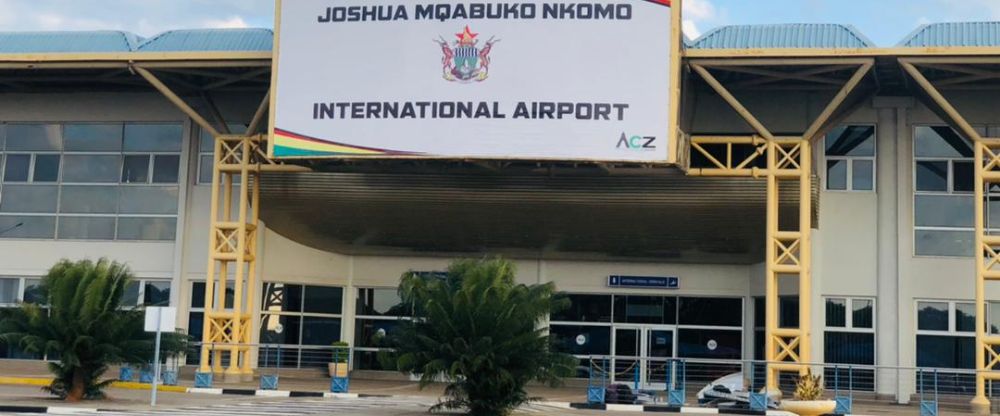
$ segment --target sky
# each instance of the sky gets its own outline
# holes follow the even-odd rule
[[[922,24],[943,21],[969,21],[1000,20],[1000,0],[684,0],[684,30],[688,38],[695,38],[715,27],[732,24],[801,23],[839,23],[853,25],[878,46],[893,46]],[[273,25],[274,0],[0,0],[0,31],[75,30],[127,30],[146,37],[171,29],[196,28],[269,27]]]

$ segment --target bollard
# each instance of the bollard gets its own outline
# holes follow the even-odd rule
[[[119,378],[120,381],[128,382],[132,381],[134,376],[132,367],[127,366],[120,367]]]
[[[600,372],[601,380],[600,385],[596,385],[596,380],[594,376],[594,359],[590,358],[590,369],[588,373],[588,378],[587,401],[591,404],[604,404],[605,400],[605,364],[606,366],[605,359],[601,358],[601,365]]]
[[[685,403],[685,399],[686,391],[685,387],[686,369],[685,362],[682,360],[670,360],[670,383],[668,386],[668,405],[673,406],[682,407]]]
[[[749,381],[751,385],[748,396],[750,409],[755,412],[766,412],[768,405],[768,398],[767,394],[756,390],[754,386],[755,369],[753,361],[750,364],[750,374]]]
[[[172,370],[168,370],[163,372],[161,376],[163,385],[176,386],[178,382],[177,372]]]
[[[213,381],[213,372],[196,372],[194,380],[194,388],[211,388]]]

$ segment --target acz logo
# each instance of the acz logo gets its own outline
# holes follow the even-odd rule
[[[653,150],[657,148],[653,143],[657,138],[654,136],[641,136],[637,135],[629,136],[623,132],[621,135],[616,147],[619,149],[638,150]]]

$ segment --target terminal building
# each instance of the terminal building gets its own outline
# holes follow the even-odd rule
[[[240,319],[248,344],[283,345],[282,368],[325,367],[322,349],[339,340],[351,344],[354,371],[378,371],[378,336],[406,316],[395,290],[404,271],[440,272],[455,258],[501,255],[516,262],[521,283],[554,282],[571,300],[573,307],[549,318],[556,348],[579,356],[584,367],[591,356],[674,357],[696,360],[764,360],[766,347],[799,362],[856,365],[858,386],[906,402],[917,390],[914,368],[939,368],[956,394],[974,395],[976,361],[997,357],[976,348],[977,318],[984,322],[984,340],[1000,332],[1000,287],[985,285],[985,316],[976,316],[977,244],[989,246],[998,188],[975,189],[995,165],[979,172],[975,162],[979,138],[1000,137],[1000,22],[926,24],[892,47],[877,47],[852,27],[830,24],[794,24],[720,27],[685,43],[677,164],[439,160],[298,160],[260,169],[253,187],[234,175],[231,183],[211,184],[227,176],[212,168],[217,148],[212,134],[265,134],[274,33],[267,29],[174,30],[145,39],[123,31],[0,33],[0,305],[34,301],[40,277],[59,259],[108,258],[127,263],[138,277],[128,303],[177,306],[179,327],[199,341],[204,337],[210,245],[234,241],[216,236],[215,200],[247,188],[257,205],[242,215],[260,216],[245,258],[255,259],[247,285],[217,282],[208,292],[232,309],[234,297],[247,296],[249,314]],[[773,272],[776,330],[787,342],[766,343],[768,282]],[[610,282],[633,281],[635,277],[663,277],[672,287],[620,287]],[[2,361],[43,359],[8,345],[0,349]],[[791,138],[814,137],[809,146],[787,145]],[[191,353],[186,363],[194,367],[209,355]],[[251,367],[269,365],[255,349]],[[996,259],[985,253],[984,279]],[[642,370],[644,382],[655,383],[653,371]],[[782,167],[806,173],[780,177]],[[984,206],[983,218],[976,218],[977,197]],[[778,277],[809,272],[812,279]],[[243,217],[235,203],[231,218]]]

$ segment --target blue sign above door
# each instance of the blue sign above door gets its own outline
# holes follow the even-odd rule
[[[663,277],[641,276],[630,276],[612,275],[608,277],[608,287],[615,287],[644,288],[673,289],[679,289],[679,277]]]

